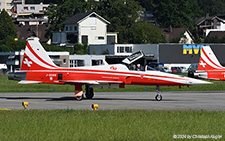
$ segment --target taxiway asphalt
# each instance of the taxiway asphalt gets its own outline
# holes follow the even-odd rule
[[[225,91],[207,91],[195,92],[197,91],[190,92],[178,91],[176,92],[162,92],[163,100],[161,101],[156,101],[154,98],[157,92],[96,92],[93,99],[85,99],[85,98],[81,101],[76,101],[74,98],[74,93],[58,93],[54,92],[48,93],[0,93],[0,110],[3,109],[23,109],[22,102],[28,102],[29,104],[27,108],[28,110],[31,109],[83,109],[92,110],[91,105],[94,104],[99,104],[99,110],[110,110],[125,109],[148,110],[216,110],[225,111]]]

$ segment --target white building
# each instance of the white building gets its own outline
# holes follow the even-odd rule
[[[12,10],[13,5],[12,4],[12,0],[0,0],[0,10],[1,12],[4,8],[6,12],[8,12],[9,15],[13,14],[12,13],[11,8]]]
[[[196,27],[197,25],[198,32],[205,36],[209,36],[207,35],[211,32],[220,31],[225,31],[225,21],[224,19],[219,17],[220,16],[209,16],[208,14],[204,17],[199,18],[196,22]]]
[[[32,25],[36,25],[43,24],[48,22],[48,18],[45,14],[44,12],[48,10],[49,4],[45,4],[42,3],[38,4],[17,4],[15,9],[16,15],[14,17],[19,24],[26,25],[24,24]]]
[[[88,66],[103,65],[105,64],[105,55],[70,55],[69,58],[70,61],[69,66],[71,68],[83,66]]]
[[[107,25],[111,23],[102,17],[97,14],[98,13],[92,12],[88,12],[90,13],[82,13],[76,14],[65,21],[63,23],[65,26],[64,30],[66,33],[67,37],[67,41],[70,43],[85,43],[85,42],[89,44],[107,44]]]
[[[45,4],[42,3],[38,4],[17,4],[17,14],[26,13],[38,13],[43,12],[47,10],[49,6],[49,4]]]
[[[181,37],[181,38],[179,42],[181,44],[194,44],[193,36],[192,35],[189,30],[186,30],[183,35],[185,37]]]

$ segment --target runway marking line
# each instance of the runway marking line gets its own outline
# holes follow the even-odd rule
[[[13,109],[0,108],[0,110],[5,110],[9,111]]]

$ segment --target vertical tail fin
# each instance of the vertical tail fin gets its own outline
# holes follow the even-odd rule
[[[205,70],[223,69],[223,68],[219,62],[217,58],[211,49],[210,46],[205,46],[201,48],[203,49],[202,50],[198,66],[198,70],[202,71]]]
[[[24,56],[21,67],[21,70],[39,70],[54,69],[58,68],[52,61],[50,58],[47,53],[42,46],[39,41],[39,38],[28,38],[27,41],[26,47],[25,49]]]

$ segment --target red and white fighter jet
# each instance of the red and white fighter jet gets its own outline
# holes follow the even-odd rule
[[[225,80],[225,67],[222,66],[219,62],[217,58],[210,47],[211,46],[203,46],[202,49],[200,58],[197,71],[195,72],[194,73],[194,77],[206,79],[217,80]]]
[[[212,84],[208,82],[191,78],[152,70],[148,71],[133,71],[128,69],[126,65],[122,64],[117,64],[111,65],[107,64],[99,66],[94,66],[71,68],[61,68],[55,65],[50,58],[40,43],[38,38],[28,38],[23,60],[22,65],[20,70],[16,72],[11,72],[8,76],[10,80],[20,80],[20,84],[40,83],[61,84],[69,84],[75,86],[75,97],[77,100],[81,100],[83,96],[82,85],[87,85],[85,94],[87,98],[92,98],[94,95],[93,90],[93,86],[107,87],[116,86],[123,89],[127,85],[152,85],[156,86],[157,94],[155,98],[158,101],[162,100],[162,96],[160,94],[160,86],[188,86],[193,85]]]

